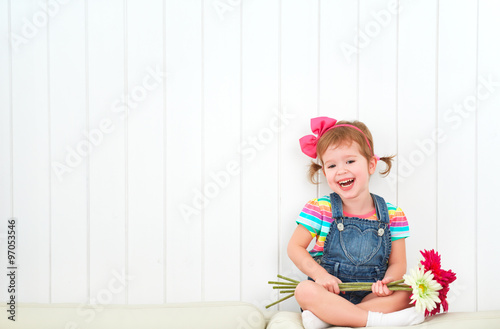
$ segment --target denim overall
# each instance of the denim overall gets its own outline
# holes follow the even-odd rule
[[[332,207],[332,223],[325,241],[323,255],[320,260],[320,265],[326,269],[330,274],[338,278],[343,282],[375,282],[384,278],[391,249],[391,235],[389,227],[389,217],[387,205],[383,198],[371,193],[376,208],[377,220],[370,220],[353,217],[343,217],[342,200],[338,194],[332,192],[330,196]],[[340,295],[356,305],[371,291],[342,292]]]

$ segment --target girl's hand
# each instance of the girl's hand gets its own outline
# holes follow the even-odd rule
[[[380,280],[372,284],[372,291],[376,296],[383,297],[388,296],[394,293],[394,291],[390,290],[387,286],[387,284],[393,281],[395,281],[390,277],[386,277],[382,280]]]
[[[323,274],[316,278],[315,282],[323,287],[330,292],[337,294],[339,294],[340,290],[338,284],[343,282],[341,280],[334,276],[326,272],[326,273]]]

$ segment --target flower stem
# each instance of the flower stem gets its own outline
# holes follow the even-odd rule
[[[409,286],[391,286],[390,285],[389,290],[396,291],[412,291],[413,289]]]
[[[279,303],[294,296],[294,293],[292,293],[282,298],[277,301],[266,306],[266,309]]]
[[[294,296],[295,289],[300,282],[296,280],[277,274],[278,278],[285,280],[285,282],[279,281],[268,281],[269,284],[274,284],[273,289],[278,289],[280,294],[289,293],[290,294],[265,307],[268,308]],[[346,283],[339,283],[340,291],[371,291],[373,283],[371,282],[350,282]],[[412,291],[412,288],[408,285],[404,283],[404,279],[388,283],[387,286],[391,291]]]
[[[268,284],[284,285],[290,285],[297,286],[297,284],[296,283],[286,282],[272,281],[268,281]]]
[[[284,276],[279,274],[278,273],[277,277],[285,280],[288,281],[292,282],[297,284],[301,282]]]
[[[282,285],[278,286],[273,286],[273,289],[295,289],[296,287],[296,285]]]

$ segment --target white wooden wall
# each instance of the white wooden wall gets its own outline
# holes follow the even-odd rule
[[[266,283],[280,273],[302,279],[286,254],[286,246],[302,206],[311,198],[329,193],[326,183],[316,187],[305,180],[308,160],[298,148],[298,139],[309,132],[309,118],[320,115],[364,121],[372,130],[378,155],[397,154],[397,164],[388,178],[372,177],[372,191],[399,205],[409,217],[412,237],[407,240],[408,265],[415,266],[421,249],[436,248],[443,256],[444,267],[456,270],[458,278],[449,295],[451,312],[499,309],[498,289],[490,286],[500,268],[499,220],[495,217],[499,193],[500,49],[500,0],[365,0],[351,1],[329,0],[179,0],[175,1],[93,0],[0,0],[0,264],[5,268],[7,218],[18,218],[19,301],[51,303],[153,303],[226,300],[243,300],[262,307],[278,297]],[[7,301],[6,276],[0,275],[0,300]],[[281,310],[299,310],[294,299],[281,304]]]

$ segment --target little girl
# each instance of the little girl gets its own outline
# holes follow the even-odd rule
[[[389,174],[393,156],[380,158],[374,154],[372,135],[362,122],[339,122],[327,117],[319,117],[311,120],[312,131],[318,136],[309,135],[300,139],[301,150],[313,159],[318,158],[318,163],[312,162],[308,176],[314,184],[314,177],[320,169],[334,193],[308,202],[303,209],[297,221],[298,225],[288,244],[288,255],[294,263],[310,280],[301,282],[296,288],[295,297],[302,309],[303,324],[306,329],[320,329],[333,325],[359,327],[368,326],[396,326],[418,324],[424,320],[424,315],[416,312],[414,307],[409,308],[410,291],[389,291],[387,284],[402,278],[406,271],[405,238],[409,236],[408,223],[402,210],[387,203],[382,197],[369,193],[369,178],[376,171],[377,160],[383,160],[388,168],[381,174]],[[339,292],[340,282],[374,282],[371,292]],[[306,249],[314,237],[317,243],[310,251]]]

